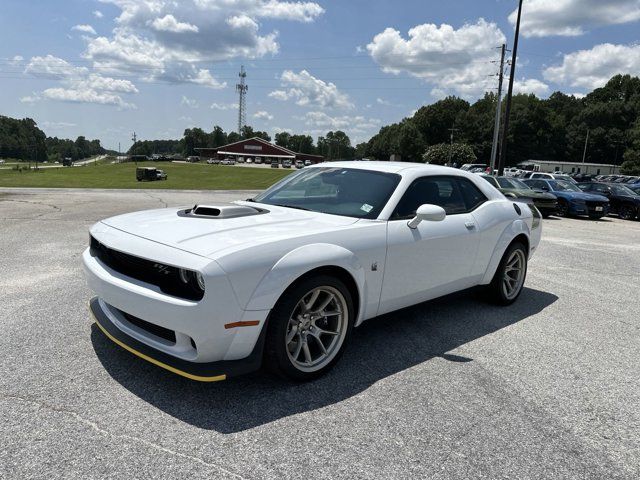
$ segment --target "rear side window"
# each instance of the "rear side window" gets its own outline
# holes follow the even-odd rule
[[[466,211],[471,211],[475,209],[487,200],[484,194],[470,181],[466,179],[462,178],[458,178],[457,181],[460,187],[462,194],[466,207]]]
[[[440,205],[448,215],[465,213],[475,208],[487,199],[474,184],[464,178],[429,176],[415,180],[409,187],[396,207],[390,219],[401,219],[412,218],[420,205],[427,204]]]

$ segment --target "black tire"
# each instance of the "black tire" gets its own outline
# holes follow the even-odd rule
[[[548,218],[551,215],[550,212],[546,211],[542,212],[541,210],[541,214],[544,219]]]
[[[636,209],[633,205],[627,204],[625,204],[620,207],[618,214],[619,218],[626,220],[632,220],[636,217],[637,211],[636,213]]]
[[[555,214],[556,216],[561,217],[567,217],[569,214],[569,206],[566,200],[562,199],[558,201],[557,208]]]
[[[288,379],[301,382],[313,380],[325,374],[336,364],[342,355],[352,333],[355,311],[351,294],[343,282],[336,278],[328,275],[318,275],[301,279],[288,288],[283,294],[270,314],[265,341],[264,365],[271,371]],[[304,371],[297,367],[291,359],[286,340],[290,319],[293,315],[299,303],[314,289],[326,287],[339,291],[345,301],[347,313],[346,324],[340,345],[336,344],[330,361],[313,371]]]
[[[514,303],[521,294],[526,278],[528,259],[528,253],[526,248],[520,241],[515,241],[508,247],[503,256],[491,282],[487,288],[487,292],[490,302],[504,306]],[[503,286],[503,281],[508,262],[512,256],[518,249],[523,256],[524,266],[523,276],[521,280],[519,288],[515,296],[510,296],[505,293]]]

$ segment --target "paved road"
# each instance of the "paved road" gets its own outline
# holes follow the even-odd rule
[[[508,478],[637,479],[640,475],[640,302],[640,222],[625,222],[610,218],[597,222],[572,219],[546,220],[543,244],[531,263],[526,291],[514,306],[502,309],[487,305],[475,294],[461,294],[375,319],[358,329],[340,365],[322,380],[298,386],[259,374],[215,384],[199,384],[171,375],[120,350],[96,330],[85,305],[90,296],[79,266],[90,224],[101,218],[129,210],[247,197],[248,192],[216,193],[154,191],[0,190],[0,478],[80,478],[129,477],[142,478],[431,478],[435,479]]]

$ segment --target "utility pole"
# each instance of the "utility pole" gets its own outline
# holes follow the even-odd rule
[[[520,24],[523,0],[519,0],[519,4],[515,32],[512,56],[511,67],[508,90],[505,109],[505,115],[500,152],[498,168],[498,175],[501,176],[504,174],[504,169],[506,157],[508,129],[514,81],[517,56],[517,51],[519,36]]]
[[[591,129],[587,128],[587,133],[586,135],[584,148],[583,153],[582,163],[585,163],[589,137],[590,130]]]
[[[501,109],[502,99],[502,87],[504,75],[504,62],[506,45],[502,43],[501,50],[501,55],[498,79],[497,105],[496,110],[493,141],[492,145],[490,165],[492,172],[496,170],[496,162],[498,149],[498,145],[500,126]]]
[[[238,134],[242,136],[242,129],[246,122],[246,94],[248,90],[248,85],[245,84],[246,74],[244,67],[242,65],[239,73],[240,81],[236,86],[236,91],[239,95],[239,101],[238,124]]]
[[[134,130],[132,138],[133,143],[132,148],[134,144],[135,145],[137,138],[137,136]],[[137,168],[137,158],[134,152],[134,156],[136,168]]]
[[[450,132],[450,149],[449,162],[449,166],[453,165],[452,164],[454,134],[455,132],[459,131],[459,129],[455,127],[455,122],[452,126],[452,128],[448,129]]]

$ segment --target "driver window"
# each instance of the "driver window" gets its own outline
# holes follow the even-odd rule
[[[457,182],[455,178],[449,177],[432,177],[423,177],[414,181],[409,187],[399,202],[391,218],[392,219],[404,219],[413,218],[419,206],[426,204],[431,204],[441,206],[446,212],[449,215],[466,212],[466,206]]]

